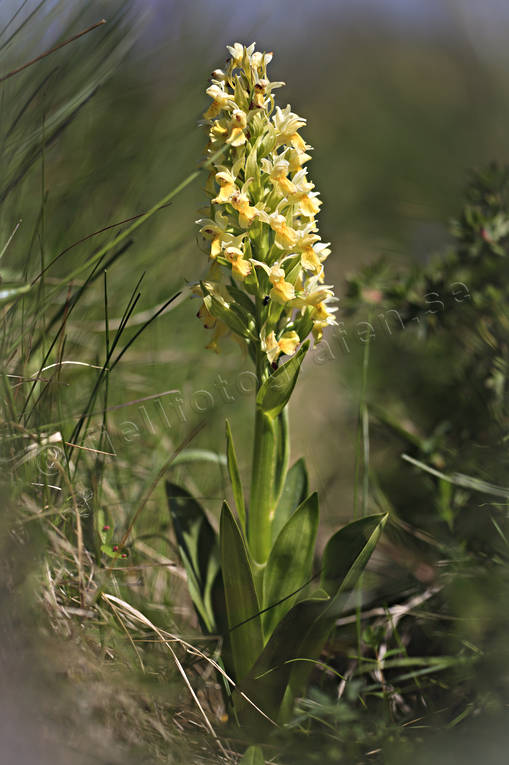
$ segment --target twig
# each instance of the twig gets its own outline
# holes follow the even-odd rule
[[[388,608],[379,607],[362,612],[360,616],[363,620],[378,616],[381,617],[387,617],[387,615],[397,618],[398,621],[406,614],[415,608],[428,600],[443,588],[439,586],[429,588],[420,594],[413,597],[405,603],[401,604],[397,604]],[[336,620],[336,626],[344,626],[356,622],[357,618],[357,614],[351,614],[353,615],[340,618]]]

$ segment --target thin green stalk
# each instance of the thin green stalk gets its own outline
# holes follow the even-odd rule
[[[249,518],[248,526],[249,530],[249,544],[253,556],[258,563],[264,563],[267,559],[270,551],[271,539],[271,514],[273,507],[273,489],[275,474],[276,436],[273,420],[257,407],[255,415],[255,424]]]
[[[277,441],[277,449],[274,488],[274,510],[279,498],[285,480],[288,467],[289,457],[289,442],[290,444],[289,429],[288,408],[286,405],[275,422]]]
[[[365,345],[363,357],[362,389],[361,408],[362,443],[363,457],[363,481],[362,504],[362,516],[367,515],[369,492],[369,469],[370,451],[369,428],[369,414],[367,400],[367,393],[368,375],[370,351],[370,337]]]
[[[273,508],[274,483],[275,475],[275,463],[277,451],[276,432],[272,418],[267,415],[256,405],[255,414],[251,485],[248,526],[248,537],[250,549],[253,556],[258,563],[264,563],[268,558],[271,542],[271,512]],[[267,365],[263,353],[259,351],[257,355],[257,387],[259,388],[268,375]]]
[[[363,518],[367,514],[369,494],[369,458],[370,454],[369,439],[369,414],[367,402],[367,392],[370,350],[370,335],[368,337],[364,347],[362,367],[362,375],[361,396],[359,416],[359,436],[358,445],[362,450],[362,494],[361,515]],[[361,621],[362,601],[363,573],[359,578],[357,587],[356,618],[356,631],[358,650],[358,656],[362,657],[362,628]],[[357,454],[358,466],[361,461],[360,455]],[[372,316],[369,314],[368,322]],[[356,483],[358,478],[358,473],[356,476]]]

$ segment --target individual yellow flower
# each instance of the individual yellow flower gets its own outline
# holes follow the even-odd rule
[[[213,71],[211,75],[212,81],[220,82],[224,82],[226,79],[226,75],[224,71],[220,69],[217,69]]]
[[[261,336],[261,347],[265,352],[270,363],[274,364],[282,353],[286,355],[293,355],[300,342],[299,335],[294,331],[288,331],[283,334],[279,340],[276,339],[275,331],[270,331],[267,335],[263,328]]]
[[[281,249],[291,249],[297,241],[298,236],[296,231],[288,225],[286,218],[278,212],[274,212],[269,215],[262,210],[260,213],[260,218],[265,222],[269,224],[272,230],[276,232],[275,243]]]
[[[289,163],[289,169],[290,173],[297,173],[302,169],[302,165],[311,159],[311,155],[306,153],[307,152],[298,151],[294,148],[290,148],[285,154]]]
[[[317,321],[325,321],[329,324],[335,323],[333,312],[337,310],[337,308],[331,309],[328,306],[325,300],[317,304],[314,309],[313,318]]]
[[[270,363],[273,364],[276,360],[280,354],[280,351],[274,330],[266,334],[263,328],[261,335],[261,349],[265,352]]]
[[[247,228],[254,219],[260,214],[260,210],[252,206],[251,206],[249,198],[244,190],[247,184],[245,184],[242,191],[236,189],[228,200],[232,206],[239,214],[239,223],[242,228]]]
[[[255,42],[246,48],[239,43],[234,43],[233,46],[226,45],[227,49],[230,54],[233,64],[238,67],[242,66],[244,59],[244,55],[246,55],[247,59],[250,59],[254,51],[255,47]]]
[[[230,197],[237,189],[234,176],[232,174],[226,167],[221,167],[220,171],[215,174],[215,179],[220,187],[219,193],[212,201],[220,204],[228,202]]]
[[[261,168],[268,174],[270,179],[274,186],[281,191],[281,193],[289,198],[291,194],[295,194],[297,189],[294,183],[288,179],[289,167],[289,162],[282,156],[278,156],[274,161],[264,158],[261,161]]]
[[[212,103],[204,114],[204,118],[208,120],[216,117],[221,111],[230,107],[235,104],[234,97],[233,95],[226,92],[224,83],[218,83],[216,82],[209,87],[205,92],[213,99]]]
[[[308,306],[315,306],[324,301],[332,299],[337,300],[334,296],[332,285],[325,285],[320,283],[319,276],[309,277],[304,284],[302,279],[298,280],[295,286],[296,290],[296,296],[292,303],[292,307],[299,308],[304,308]]]
[[[271,273],[270,280],[273,286],[270,293],[270,296],[274,301],[283,305],[292,300],[295,296],[295,289],[292,284],[285,280],[285,273],[283,269],[279,268],[276,269],[272,268]]]
[[[308,181],[307,176],[307,170],[303,169],[296,173],[292,179],[292,188],[287,196],[290,201],[297,204],[297,212],[302,214],[306,217],[314,217],[319,211],[322,202],[317,198],[318,194],[311,191],[314,187],[314,183]]]
[[[278,145],[284,144],[289,146],[293,146],[298,152],[305,153],[307,149],[311,148],[304,141],[297,131],[302,127],[306,125],[306,120],[291,112],[291,107],[288,105],[283,111],[278,105],[273,118],[273,122],[278,136],[277,141]]]
[[[195,222],[201,226],[200,233],[211,240],[210,258],[215,260],[225,245],[234,243],[234,236],[227,231],[228,222],[219,209],[216,213],[215,221],[209,218],[199,219]]]
[[[256,71],[263,70],[265,71],[267,66],[271,61],[273,57],[273,52],[264,53],[258,52],[253,52],[251,55],[251,65]]]
[[[233,114],[229,123],[229,135],[226,141],[226,143],[232,146],[237,147],[241,146],[246,143],[246,137],[244,131],[247,124],[246,115],[242,110],[236,109],[231,113]]]
[[[269,81],[263,78],[256,82],[254,88],[254,93],[252,101],[254,106],[259,108],[263,108],[265,104],[265,99],[269,82]]]
[[[320,237],[316,231],[316,225],[313,220],[297,232],[297,237],[294,246],[294,250],[300,253],[302,266],[307,270],[314,272],[315,275],[320,274],[322,270],[322,262],[330,251],[325,255],[319,244]]]
[[[282,353],[286,355],[292,355],[295,353],[296,349],[300,342],[299,335],[294,331],[286,331],[281,337],[278,342],[279,347]]]
[[[210,149],[214,151],[218,148],[215,144],[223,144],[228,136],[228,128],[223,120],[216,120],[210,129],[209,134],[209,145]]]
[[[261,109],[266,107],[268,98],[274,89],[281,87],[286,84],[283,82],[270,82],[267,78],[262,77],[255,82],[251,108],[255,107]],[[260,67],[256,67],[258,70]]]
[[[322,338],[324,329],[328,326],[337,324],[334,314],[337,310],[337,307],[330,308],[330,302],[336,299],[328,297],[314,307],[311,317],[313,321],[313,335],[316,342],[320,342]]]
[[[225,257],[232,265],[232,273],[242,279],[243,279],[251,272],[252,268],[251,263],[247,260],[244,259],[244,253],[239,247],[233,246],[228,246],[224,252]]]
[[[286,280],[286,274],[280,263],[276,263],[270,267],[265,263],[251,258],[252,263],[263,268],[267,274],[272,287],[270,294],[270,298],[276,302],[284,305],[295,298],[295,286]]]

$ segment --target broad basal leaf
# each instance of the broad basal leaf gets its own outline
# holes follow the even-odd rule
[[[346,594],[353,589],[368,562],[380,536],[388,516],[376,514],[351,522],[334,534],[325,548],[322,563],[321,586],[331,598],[320,615],[309,627],[300,645],[300,656],[312,659],[318,658],[339,614],[344,606]],[[291,689],[294,697],[304,692],[310,669],[302,662],[293,669],[290,680]]]
[[[297,460],[287,473],[285,482],[276,508],[272,525],[272,539],[275,540],[281,530],[291,515],[304,500],[308,494],[308,478],[304,459]]]
[[[381,514],[375,514],[350,522],[332,536],[325,548],[322,561],[321,586],[332,597],[337,597],[339,593],[344,591],[354,586],[360,574],[366,565],[375,547],[388,516]]]
[[[275,627],[296,601],[302,588],[309,583],[312,575],[312,567],[314,550],[319,518],[318,496],[315,492],[301,504],[289,519],[278,536],[271,551],[264,573],[263,590],[263,609],[268,609],[262,616],[265,638],[269,638]]]
[[[211,599],[212,588],[219,570],[219,553],[216,536],[201,505],[184,489],[167,481],[166,489],[170,512],[182,561],[186,570],[190,594],[205,631],[214,632],[216,628]]]
[[[232,656],[237,681],[244,678],[261,652],[263,644],[259,602],[256,593],[247,548],[242,534],[226,502],[222,507],[220,526],[220,553]]]
[[[256,662],[242,688],[268,715],[277,717],[287,686],[291,688],[294,697],[304,691],[310,671],[310,661],[318,659],[341,608],[344,592],[354,585],[369,559],[387,519],[387,515],[374,515],[347,525],[333,536],[328,545],[322,572],[322,579],[326,586],[311,597],[296,603],[278,624],[259,658]]]
[[[300,649],[303,637],[310,625],[319,617],[330,598],[324,591],[318,591],[307,599],[296,603],[278,624],[264,649],[241,686],[241,690],[272,719],[277,719],[282,701],[294,667],[293,660],[301,656]],[[236,707],[242,710],[244,717],[250,714],[251,707],[242,706],[241,697],[236,693],[237,700]]]

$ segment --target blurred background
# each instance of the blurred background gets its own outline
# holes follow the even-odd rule
[[[468,169],[507,158],[506,130],[509,104],[507,37],[509,10],[504,2],[445,1],[305,2],[177,2],[87,3],[85,8],[73,2],[18,3],[3,0],[0,11],[3,22],[19,11],[4,39],[34,13],[19,34],[2,50],[4,71],[49,48],[72,22],[74,32],[107,16],[108,24],[40,63],[50,77],[43,87],[43,105],[49,115],[61,106],[81,78],[84,83],[94,65],[97,89],[59,139],[49,147],[45,157],[45,213],[44,246],[48,258],[98,229],[145,211],[193,170],[201,159],[205,133],[196,125],[208,100],[204,93],[210,71],[225,60],[225,44],[236,40],[275,52],[270,77],[287,82],[278,99],[308,119],[305,139],[316,148],[308,171],[325,201],[320,221],[323,239],[332,241],[333,255],[328,262],[327,277],[341,295],[345,273],[383,254],[398,262],[423,261],[448,243],[448,219],[458,211]],[[205,270],[204,258],[196,246],[195,211],[207,201],[197,181],[139,231],[129,253],[111,273],[112,287],[110,310],[117,316],[136,280],[144,273],[138,311],[148,310],[165,300],[186,281],[195,281]],[[175,387],[187,392],[195,386],[196,362],[200,363],[201,388],[212,391],[216,373],[234,376],[242,363],[235,349],[219,357],[201,352],[208,339],[194,318],[193,304],[186,303],[170,316],[159,319],[126,361],[134,398]],[[340,415],[343,397],[337,395],[337,376],[342,360],[319,371],[314,367],[311,386],[321,393],[310,397],[305,383],[300,388],[303,400],[314,400],[312,418],[299,418],[296,405],[293,424],[301,444],[314,444],[308,457],[320,483],[328,481],[328,471],[342,471],[350,438],[322,439],[319,434]],[[40,207],[40,168],[34,164],[2,210],[2,230],[6,239],[20,216],[24,221],[4,262],[9,266],[29,246]],[[104,341],[94,324],[94,311],[103,308],[81,305],[72,318],[76,342],[88,345]],[[86,256],[88,243],[68,252],[47,275],[62,276]],[[16,94],[21,82],[15,77],[3,85],[4,104]],[[39,80],[42,69],[31,68],[21,75],[24,88]],[[201,439],[218,437],[218,429],[211,426]],[[15,150],[16,142],[10,135],[5,151]],[[179,343],[171,340],[177,324]],[[221,410],[221,394],[213,401]]]
[[[66,251],[44,274],[45,288],[72,274],[123,226],[89,235],[145,212],[200,165],[205,141],[204,129],[197,125],[208,100],[204,93],[211,71],[224,63],[227,44],[256,42],[258,50],[275,51],[269,77],[288,83],[277,93],[279,101],[309,120],[302,135],[315,148],[308,170],[324,203],[320,217],[321,238],[332,243],[326,279],[342,297],[346,277],[382,255],[403,272],[428,265],[432,256],[451,247],[448,221],[460,211],[468,172],[491,161],[507,162],[509,111],[509,4],[503,0],[289,0],[248,2],[152,0],[74,2],[70,0],[1,0],[0,11],[0,77],[103,18],[107,23],[1,84],[2,168],[0,175],[0,248],[22,220],[1,262],[3,280],[25,282],[33,279],[59,254]],[[199,303],[187,300],[170,305],[129,349],[108,381],[107,443],[99,425],[90,429],[86,443],[117,455],[103,458],[101,468],[111,488],[99,500],[108,522],[121,527],[139,500],[139,491],[198,422],[206,422],[191,446],[223,453],[223,421],[228,416],[236,437],[244,480],[249,481],[251,402],[246,372],[251,367],[233,342],[219,356],[203,349],[210,339],[195,316]],[[353,514],[358,411],[364,346],[350,324],[348,341],[331,340],[309,358],[291,408],[292,458],[306,457],[313,487],[319,489],[324,516],[323,535]],[[129,237],[128,249],[107,268],[107,304],[110,330],[117,328],[138,280],[140,295],[125,335],[128,340],[173,293],[204,275],[207,261],[197,246],[195,222],[206,199],[201,176]],[[67,439],[90,393],[90,369],[67,366],[35,395],[28,407],[30,426],[50,432],[54,418]],[[76,306],[67,320],[64,357],[101,365],[105,346],[104,286],[102,275]],[[184,464],[174,471],[174,479],[191,481],[215,518],[226,486],[222,469]],[[70,293],[58,292],[22,329],[6,321],[6,331],[21,332],[27,355],[31,339],[48,350],[52,318],[63,308]],[[396,346],[386,332],[372,375],[375,388],[398,389],[406,362],[395,363]],[[163,529],[159,495],[149,501],[144,533],[153,536]],[[83,490],[95,492],[93,463],[83,477]],[[14,752],[8,762],[35,762],[35,754]],[[81,288],[85,273],[71,279],[69,290]],[[179,586],[170,584],[171,600],[179,603]],[[12,685],[21,677],[14,666]]]

